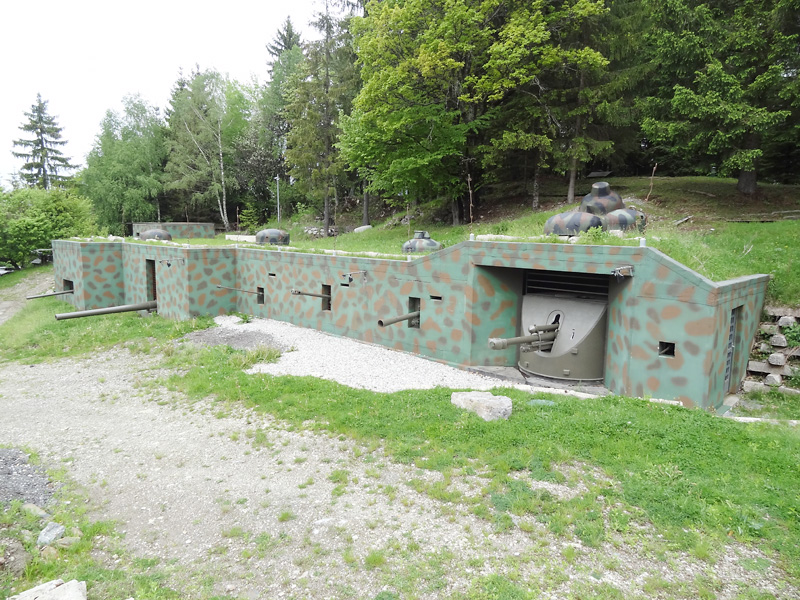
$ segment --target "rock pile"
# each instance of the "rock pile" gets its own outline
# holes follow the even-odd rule
[[[766,308],[765,313],[771,317],[769,321],[760,323],[759,336],[748,364],[748,374],[752,377],[743,383],[744,391],[763,391],[777,387],[778,391],[800,393],[800,391],[785,385],[785,379],[800,375],[800,366],[795,365],[800,362],[800,347],[793,344],[787,337],[787,333],[793,332],[800,322],[800,310],[776,308]]]

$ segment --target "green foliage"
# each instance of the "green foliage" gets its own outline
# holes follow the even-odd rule
[[[37,94],[36,103],[32,105],[31,112],[25,112],[28,122],[19,127],[33,138],[18,139],[13,142],[14,146],[22,148],[21,152],[13,152],[15,157],[25,159],[26,163],[22,166],[20,175],[23,181],[30,187],[37,187],[47,190],[53,187],[58,187],[70,178],[58,172],[74,168],[69,162],[69,158],[65,157],[59,148],[67,143],[61,136],[62,128],[57,125],[55,118],[47,113],[47,101],[42,100],[41,94]]]
[[[237,181],[226,174],[226,165],[231,159],[234,142],[244,133],[247,122],[244,114],[247,104],[237,85],[213,70],[194,72],[188,80],[181,80],[173,93],[168,121],[169,132],[166,138],[168,157],[164,172],[166,188],[182,197],[182,208],[185,213],[216,209],[216,213],[225,229],[229,230],[228,203],[228,193]]]
[[[652,26],[646,34],[653,60],[660,68],[653,78],[654,90],[640,103],[646,114],[641,126],[649,139],[674,145],[670,151],[717,162],[723,174],[740,174],[739,190],[752,195],[754,189],[745,184],[744,174],[755,174],[765,141],[779,134],[781,125],[797,110],[797,76],[800,60],[796,51],[800,33],[786,14],[791,3],[780,0],[765,2],[750,0],[734,3],[712,2],[695,3],[684,0],[666,3],[653,0],[646,3],[651,10]]]
[[[290,84],[289,101],[286,106],[286,115],[291,127],[287,135],[286,160],[300,193],[323,212],[323,226],[326,237],[331,221],[331,200],[336,203],[343,188],[353,186],[336,142],[339,136],[341,115],[350,113],[352,99],[357,90],[358,76],[352,65],[356,62],[352,50],[352,40],[345,22],[338,19],[325,4],[325,13],[318,13],[313,24],[322,38],[307,45],[305,60]]]
[[[533,600],[539,597],[538,590],[535,591],[527,590],[512,582],[506,576],[494,575],[484,576],[473,582],[469,590],[465,593],[454,596],[459,600]]]
[[[800,322],[789,327],[784,328],[782,332],[786,336],[787,344],[791,347],[795,347],[800,346]]]
[[[26,188],[7,194],[0,194],[0,263],[6,262],[18,268],[25,266],[33,257],[33,250],[49,248],[51,240],[76,236],[85,236],[94,233],[95,227],[90,204],[87,199],[62,189],[45,190],[40,188]]]
[[[124,235],[126,222],[153,220],[160,215],[163,189],[162,174],[166,157],[166,149],[164,145],[165,126],[156,109],[137,96],[129,96],[124,99],[124,114],[120,115],[112,111],[108,111],[101,125],[102,129],[87,159],[87,167],[82,173],[81,181],[83,190],[92,201],[100,224],[116,235]]]

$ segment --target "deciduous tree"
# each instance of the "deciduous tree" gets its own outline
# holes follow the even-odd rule
[[[116,234],[124,235],[126,222],[156,220],[161,221],[162,217],[163,171],[166,160],[166,149],[164,143],[165,126],[158,110],[137,96],[123,99],[124,113],[120,115],[112,111],[107,112],[81,178],[86,195],[92,200],[101,225]]]

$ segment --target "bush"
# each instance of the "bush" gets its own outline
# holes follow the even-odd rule
[[[31,257],[33,251],[39,248],[49,248],[53,239],[66,238],[76,236],[87,236],[95,233],[96,227],[90,203],[86,198],[61,189],[49,190],[34,188],[27,188],[0,195],[0,262],[7,262],[18,268],[22,268]]]

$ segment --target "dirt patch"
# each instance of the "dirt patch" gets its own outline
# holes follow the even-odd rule
[[[26,296],[45,293],[54,289],[54,281],[52,271],[45,271],[36,273],[28,277],[11,287],[0,291],[0,325],[8,320],[21,309],[27,301]]]

